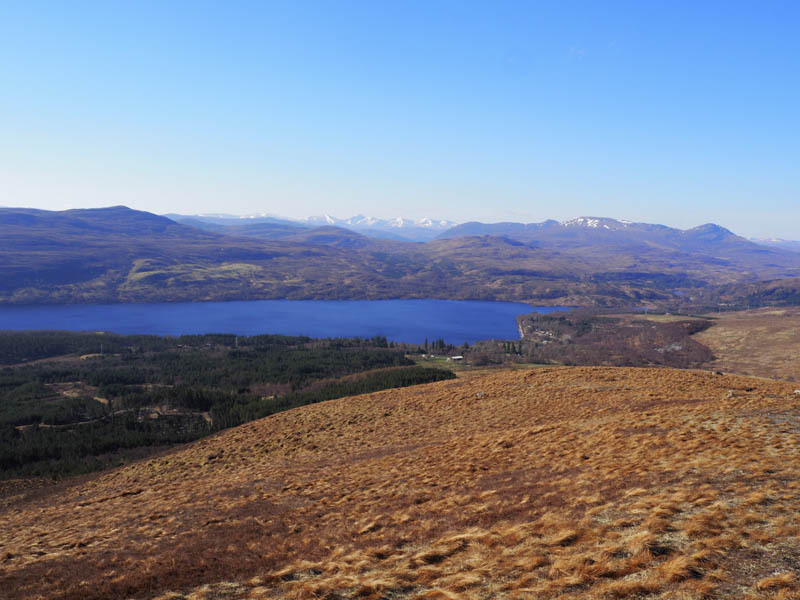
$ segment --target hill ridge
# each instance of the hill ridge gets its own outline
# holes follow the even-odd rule
[[[278,223],[249,223],[238,229],[216,223],[203,229],[125,207],[55,212],[0,208],[0,304],[149,302],[275,299],[360,299],[421,298],[522,301],[537,305],[623,307],[651,305],[667,308],[716,293],[714,286],[800,276],[800,253],[758,246],[718,226],[704,226],[683,232],[659,226],[633,224],[614,229],[546,223],[531,229],[517,223],[508,231],[479,224],[471,237],[460,236],[420,243],[373,239],[346,229],[309,229]]]

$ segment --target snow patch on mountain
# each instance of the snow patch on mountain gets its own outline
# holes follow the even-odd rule
[[[440,233],[456,225],[456,223],[448,220],[441,219],[437,220],[427,217],[412,219],[401,217],[390,219],[383,219],[362,215],[356,215],[346,219],[342,219],[327,214],[308,217],[294,221],[309,226],[317,226],[328,225],[346,228],[373,237],[386,237],[393,239],[416,241],[428,241]]]
[[[594,217],[579,217],[574,219],[562,222],[561,225],[567,227],[583,227],[591,229],[604,229],[608,230],[615,229],[624,229],[634,224],[630,221],[618,220],[610,218]]]

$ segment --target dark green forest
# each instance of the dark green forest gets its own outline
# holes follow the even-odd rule
[[[223,334],[166,337],[139,335],[127,336],[99,333],[24,332],[0,334],[0,375],[0,478],[74,475],[113,466],[154,449],[191,441],[212,433],[291,408],[340,397],[452,378],[451,371],[415,366],[402,349],[391,347],[383,337],[316,340],[311,338],[268,335],[246,337]]]

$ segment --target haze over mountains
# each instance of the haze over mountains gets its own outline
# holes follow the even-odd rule
[[[344,220],[329,215],[313,216],[295,220],[263,214],[242,216],[226,215],[187,215],[167,214],[166,216],[177,222],[215,231],[258,237],[267,237],[271,234],[280,237],[281,233],[299,229],[331,226],[345,228],[371,237],[401,241],[428,241],[457,224],[451,221],[426,218],[410,219],[400,217],[392,219],[382,219],[361,215],[357,215]]]
[[[780,238],[751,238],[752,241],[761,245],[780,248],[797,252],[800,252],[800,241],[792,240],[788,240]]]
[[[122,207],[60,211],[0,208],[0,303],[31,303],[257,299],[262,298],[327,299],[432,298],[517,300],[540,304],[623,306],[675,302],[676,290],[688,296],[725,284],[730,295],[739,284],[758,285],[759,281],[800,277],[800,253],[756,244],[712,223],[686,230],[596,217],[584,217],[561,223],[552,220],[539,223],[466,223],[444,229],[446,223],[394,223],[397,230],[438,232],[433,240],[414,243],[368,236],[352,228],[381,233],[377,219],[351,219],[348,228],[335,225],[314,227],[269,217],[236,220],[225,216],[168,218]]]
[[[225,214],[193,215],[165,214],[165,216],[179,223],[216,232],[275,239],[292,236],[305,229],[321,227],[336,227],[353,231],[369,237],[402,241],[429,241],[433,239],[449,239],[458,237],[487,235],[502,236],[526,242],[558,238],[565,241],[570,237],[583,241],[616,238],[667,244],[672,247],[689,246],[701,237],[736,238],[740,241],[748,241],[761,245],[800,252],[800,242],[778,238],[752,238],[748,240],[712,223],[686,230],[655,224],[641,223],[604,217],[580,217],[565,221],[549,220],[532,223],[508,222],[486,223],[474,221],[459,223],[449,220],[424,218],[418,219],[397,218],[393,219],[382,219],[360,215],[344,219],[326,215],[308,217],[301,219],[290,219],[267,214],[238,216]],[[594,230],[589,239],[576,233],[581,229]]]

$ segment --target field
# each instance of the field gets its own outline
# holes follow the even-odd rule
[[[0,518],[0,588],[7,598],[226,598],[519,599],[528,598],[798,598],[800,477],[800,398],[789,383],[696,371],[592,367],[507,371],[335,400],[284,412],[208,437],[171,453],[52,488],[26,491],[5,499]]]
[[[763,377],[800,381],[800,307],[770,308],[714,314],[714,323],[712,327],[694,336],[696,340],[710,348],[717,359],[707,366],[719,370]]]
[[[623,318],[632,318],[649,321],[656,323],[667,323],[684,322],[688,320],[699,320],[695,317],[687,317],[686,315],[670,314],[658,314],[636,313],[638,314],[614,315]]]

